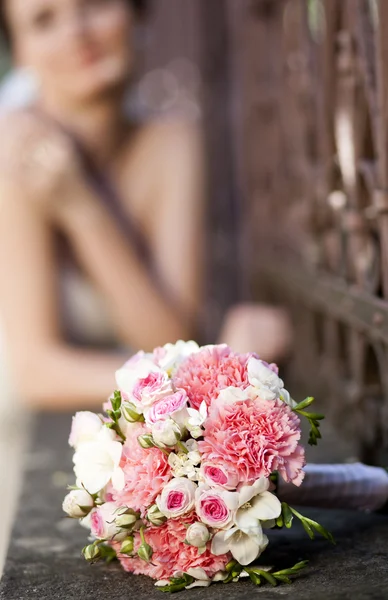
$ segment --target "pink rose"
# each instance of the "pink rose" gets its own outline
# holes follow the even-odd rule
[[[214,465],[211,463],[203,463],[201,471],[205,480],[208,485],[213,486],[220,486],[225,488],[229,490],[235,490],[239,482],[239,477],[235,470],[231,468],[226,468],[222,466],[218,465]]]
[[[170,417],[179,422],[181,421],[180,417],[188,416],[188,413],[183,409],[186,409],[188,399],[185,391],[179,390],[175,393],[167,396],[153,404],[145,415],[146,424],[151,425],[161,420],[165,420]],[[183,411],[180,415],[176,415],[182,411]]]
[[[230,525],[233,518],[238,507],[238,493],[224,490],[214,489],[210,489],[206,486],[202,486],[197,489],[196,496],[196,513],[202,522],[211,527],[222,529],[226,528]]]
[[[122,530],[116,525],[115,520],[120,513],[119,507],[113,502],[106,502],[97,508],[92,510],[90,514],[90,519],[91,533],[98,539],[113,539],[119,541],[125,538],[128,534],[126,530]]]
[[[138,380],[133,389],[132,394],[136,401],[137,401],[142,405],[146,407],[151,405],[162,398],[173,393],[173,390],[170,382],[166,374],[160,371],[151,371],[147,376]]]
[[[194,508],[195,498],[195,494],[197,487],[195,483],[188,479],[183,477],[172,479],[164,488],[160,496],[157,498],[156,503],[161,513],[169,518],[175,518],[189,512]]]

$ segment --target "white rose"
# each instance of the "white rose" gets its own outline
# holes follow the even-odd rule
[[[181,439],[181,431],[179,426],[176,422],[171,419],[167,419],[163,421],[157,421],[152,427],[152,437],[154,442],[157,446],[164,447],[170,447],[175,446],[177,442]]]
[[[92,496],[86,491],[81,489],[79,490],[73,490],[68,493],[64,499],[62,506],[64,512],[65,512],[72,518],[83,518],[88,514],[90,509],[94,506],[94,502]]]
[[[259,397],[263,400],[273,400],[279,398],[284,387],[284,383],[273,370],[272,370],[262,361],[253,357],[248,360],[247,366],[249,383],[254,387]]]
[[[196,522],[189,526],[187,530],[186,537],[186,541],[191,545],[200,548],[206,545],[210,538],[210,534],[208,529],[205,524],[200,522]]]
[[[197,487],[194,482],[183,477],[181,478],[174,478],[168,483],[167,483],[162,492],[157,498],[156,503],[161,513],[165,515],[168,518],[174,518],[185,514],[194,508],[195,500],[195,494]]]
[[[69,440],[69,445],[76,449],[81,443],[93,441],[101,431],[103,424],[99,416],[89,411],[82,411],[76,413],[72,420],[72,425]]]
[[[111,479],[114,489],[121,490],[124,486],[124,474],[122,470],[119,466],[122,453],[122,444],[112,438],[112,431],[104,427],[97,437],[95,441],[82,443],[77,449],[73,458],[75,475],[89,493],[94,494],[100,492]]]

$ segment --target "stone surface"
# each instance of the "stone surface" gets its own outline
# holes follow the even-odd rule
[[[0,600],[80,600],[118,600],[163,598],[162,593],[155,589],[152,581],[144,577],[131,576],[122,571],[118,564],[106,565],[99,563],[90,567],[79,554],[88,534],[77,522],[63,517],[61,505],[67,483],[72,483],[71,452],[67,445],[70,422],[70,415],[39,415],[33,445],[27,457],[25,482],[0,590]],[[341,511],[308,511],[310,515],[332,531],[338,541],[335,547],[321,539],[310,541],[302,529],[295,525],[291,530],[270,533],[271,544],[263,557],[263,564],[272,564],[280,568],[293,565],[297,560],[310,559],[309,567],[289,586],[285,585],[273,588],[267,586],[256,587],[248,581],[229,585],[217,584],[208,589],[198,589],[184,592],[186,600],[205,598],[212,600],[247,600],[257,597],[263,600],[283,597],[289,600],[331,599],[335,600],[382,599],[387,598],[388,574],[388,517]]]

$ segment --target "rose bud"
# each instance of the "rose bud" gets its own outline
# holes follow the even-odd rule
[[[145,560],[143,561],[149,562],[152,557],[153,553],[152,547],[148,544],[146,543],[142,543],[140,547],[138,549],[137,553],[140,559]]]
[[[142,414],[137,412],[136,407],[133,403],[128,402],[124,402],[121,407],[122,413],[127,422],[133,423],[137,422],[141,420],[145,420]]]
[[[91,495],[87,491],[83,489],[73,490],[68,493],[64,499],[62,506],[63,510],[67,513],[69,517],[74,518],[82,518],[86,516],[94,506],[94,501]]]
[[[147,517],[150,522],[154,525],[157,526],[161,526],[167,519],[160,511],[157,505],[155,504],[148,510]]]
[[[120,528],[127,529],[131,529],[136,522],[138,520],[136,516],[132,514],[122,514],[117,517],[116,517],[115,521],[116,525]]]
[[[101,553],[99,547],[95,544],[91,544],[83,548],[83,553],[85,560],[90,561],[95,561],[101,558]]]
[[[171,419],[156,422],[152,427],[152,436],[154,444],[162,448],[175,446],[177,442],[181,439],[181,431],[179,426],[176,422]]]
[[[208,529],[205,524],[199,522],[195,522],[187,528],[186,538],[186,542],[191,545],[199,548],[204,547],[210,538],[210,534]]]
[[[155,444],[151,435],[149,434],[146,434],[138,436],[138,442],[142,448],[147,449],[154,447],[155,447]]]
[[[121,545],[120,552],[123,554],[131,555],[133,553],[134,545],[134,538],[131,536],[124,540],[122,544]]]

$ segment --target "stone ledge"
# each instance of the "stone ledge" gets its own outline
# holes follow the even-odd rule
[[[86,532],[77,522],[62,517],[61,504],[67,482],[73,482],[71,456],[67,443],[71,416],[42,414],[37,419],[34,441],[27,457],[24,485],[4,572],[0,587],[0,600],[130,600],[163,599],[162,595],[148,578],[131,576],[122,571],[118,564],[97,564],[90,567],[79,554],[86,540]],[[263,564],[273,564],[280,568],[293,565],[297,560],[309,559],[310,565],[291,586],[267,587],[257,588],[248,581],[229,585],[217,584],[208,589],[201,588],[185,592],[187,600],[198,598],[213,600],[250,600],[257,596],[264,600],[282,597],[292,600],[341,600],[387,599],[388,575],[388,517],[343,511],[325,511],[309,510],[309,514],[333,532],[337,540],[335,548],[323,539],[310,541],[302,529],[296,525],[291,530],[270,532],[271,544],[263,558]]]

